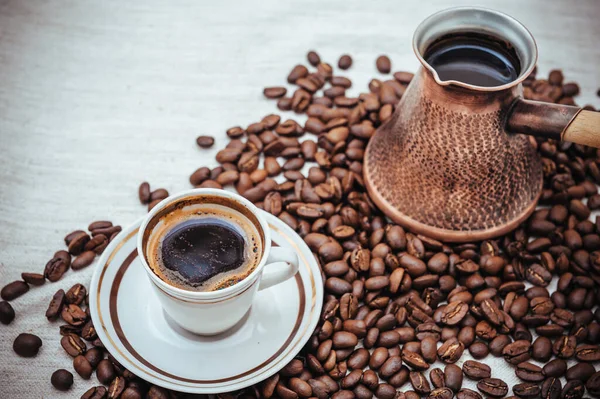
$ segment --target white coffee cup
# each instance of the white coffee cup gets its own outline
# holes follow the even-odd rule
[[[292,249],[280,247],[271,247],[271,235],[269,226],[257,207],[240,195],[220,189],[192,189],[166,198],[153,208],[142,223],[137,242],[137,249],[154,291],[158,297],[166,314],[183,328],[194,333],[204,335],[214,335],[228,330],[241,320],[248,311],[257,292],[283,282],[295,275],[298,270],[298,256]],[[242,280],[231,286],[219,290],[199,292],[177,287],[158,276],[149,265],[147,254],[148,239],[154,227],[160,218],[176,207],[193,206],[194,203],[207,203],[201,200],[212,197],[225,199],[222,204],[230,204],[233,209],[246,215],[254,224],[264,241],[262,247],[262,256],[259,263],[251,273]]]

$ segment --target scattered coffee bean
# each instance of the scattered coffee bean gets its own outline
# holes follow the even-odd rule
[[[264,89],[263,92],[266,98],[273,99],[284,97],[288,90],[284,87],[278,86],[276,87],[269,87]]]
[[[541,391],[539,384],[528,382],[524,383],[516,384],[513,388],[513,393],[517,396],[521,398],[539,398]]]
[[[53,386],[57,389],[61,391],[66,391],[70,389],[73,384],[73,374],[68,371],[64,369],[59,369],[54,372],[51,377],[51,382]]]
[[[482,399],[482,397],[478,392],[471,390],[467,388],[462,388],[456,395],[457,399]]]
[[[492,377],[491,376],[491,368],[486,364],[476,361],[468,360],[463,363],[463,371],[466,376],[472,379],[478,380]]]
[[[338,67],[343,70],[347,70],[348,69],[352,66],[352,61],[353,63],[351,56],[345,54],[340,57],[338,63]]]
[[[8,301],[0,301],[0,323],[7,325],[11,323],[14,320],[15,316],[15,312],[13,308]]]
[[[518,364],[515,370],[515,374],[520,378],[525,381],[532,382],[540,382],[545,378],[541,367],[529,362],[523,362]]]
[[[76,284],[69,289],[65,295],[65,303],[70,304],[80,305],[84,300],[86,296],[87,292],[85,288],[82,284]]]
[[[454,364],[449,364],[445,366],[444,373],[444,380],[445,386],[449,388],[456,393],[461,390],[462,386],[463,378],[463,372],[460,367],[459,367]]]
[[[125,378],[121,376],[117,376],[110,384],[108,390],[108,399],[115,399],[119,398],[125,389],[126,387],[126,383]]]
[[[58,251],[50,261],[46,264],[44,274],[45,278],[52,282],[58,281],[67,270],[70,266],[71,262],[71,257],[69,253],[65,251]],[[85,243],[82,244],[85,245]]]
[[[21,276],[24,282],[25,282],[30,285],[36,286],[40,286],[44,284],[45,282],[45,278],[43,274],[35,273],[22,273]]]
[[[84,354],[87,348],[85,343],[81,339],[78,335],[71,333],[62,337],[60,343],[63,348],[70,356],[75,357],[79,356]]]
[[[384,55],[382,55],[377,58],[376,63],[377,70],[381,73],[386,74],[390,72],[391,70],[391,63],[390,58]]]
[[[198,146],[204,149],[210,148],[214,145],[215,139],[211,136],[202,135],[198,137],[197,136],[196,142]]]
[[[16,338],[13,343],[13,349],[19,356],[24,357],[32,357],[36,356],[39,350],[42,345],[42,340],[37,336],[32,334],[26,333],[20,333]]]
[[[483,393],[492,397],[504,397],[508,392],[508,387],[506,383],[500,379],[496,378],[486,378],[481,380],[477,384],[477,388]]]
[[[49,320],[53,320],[57,318],[59,314],[61,314],[62,309],[65,299],[65,294],[64,290],[60,289],[54,295],[49,304],[48,308],[46,312],[46,316]]]
[[[74,358],[73,362],[73,366],[76,372],[84,379],[89,379],[93,371],[93,368],[89,361],[83,355],[79,355]]]
[[[314,51],[309,51],[307,55],[307,59],[309,63],[313,66],[317,66],[321,61],[320,56]]]
[[[87,314],[78,306],[74,304],[66,305],[66,303],[61,312],[61,316],[65,322],[73,326],[81,326],[86,323],[87,318]]]
[[[3,300],[7,301],[11,301],[19,297],[29,291],[29,286],[26,282],[18,280],[8,284],[2,288],[0,292],[0,296]]]
[[[89,250],[83,252],[79,255],[72,261],[71,268],[74,270],[79,270],[84,268],[90,265],[95,260],[96,252]],[[107,241],[105,246],[104,244],[104,249],[108,245]]]
[[[96,376],[101,383],[107,385],[116,377],[115,369],[112,362],[107,359],[103,359],[105,360],[100,361],[96,370]]]

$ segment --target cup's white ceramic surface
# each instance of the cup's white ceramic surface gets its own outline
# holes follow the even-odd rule
[[[153,208],[142,223],[137,241],[137,249],[142,263],[164,310],[173,320],[186,330],[203,335],[213,335],[226,331],[240,321],[250,308],[255,295],[259,291],[280,283],[294,276],[298,270],[298,258],[296,253],[289,248],[271,247],[271,234],[267,223],[256,207],[246,199],[234,193],[218,189],[193,189],[168,197]],[[176,287],[161,279],[150,267],[147,260],[145,236],[152,222],[168,209],[177,204],[192,203],[196,200],[208,197],[219,197],[233,202],[249,211],[257,223],[257,228],[264,239],[262,258],[252,273],[241,281],[229,287],[209,292],[197,292]]]

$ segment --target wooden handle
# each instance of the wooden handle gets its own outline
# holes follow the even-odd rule
[[[600,112],[589,111],[587,110],[581,110],[575,117],[562,133],[561,140],[585,145],[597,148],[600,148]]]

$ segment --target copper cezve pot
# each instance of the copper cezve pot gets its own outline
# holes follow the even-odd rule
[[[454,8],[434,14],[421,23],[414,34],[413,48],[422,66],[409,84],[390,120],[379,128],[368,144],[364,165],[365,180],[370,196],[380,209],[394,221],[419,233],[450,242],[477,241],[501,235],[513,230],[533,212],[542,190],[543,174],[541,161],[529,137],[524,134],[600,147],[600,114],[571,106],[524,100],[522,83],[534,68],[537,58],[537,48],[531,33],[516,20],[500,12],[477,8]],[[453,80],[443,81],[424,58],[425,51],[435,40],[448,34],[487,34],[508,43],[515,52],[520,62],[520,73],[514,81],[497,87],[480,87]]]

